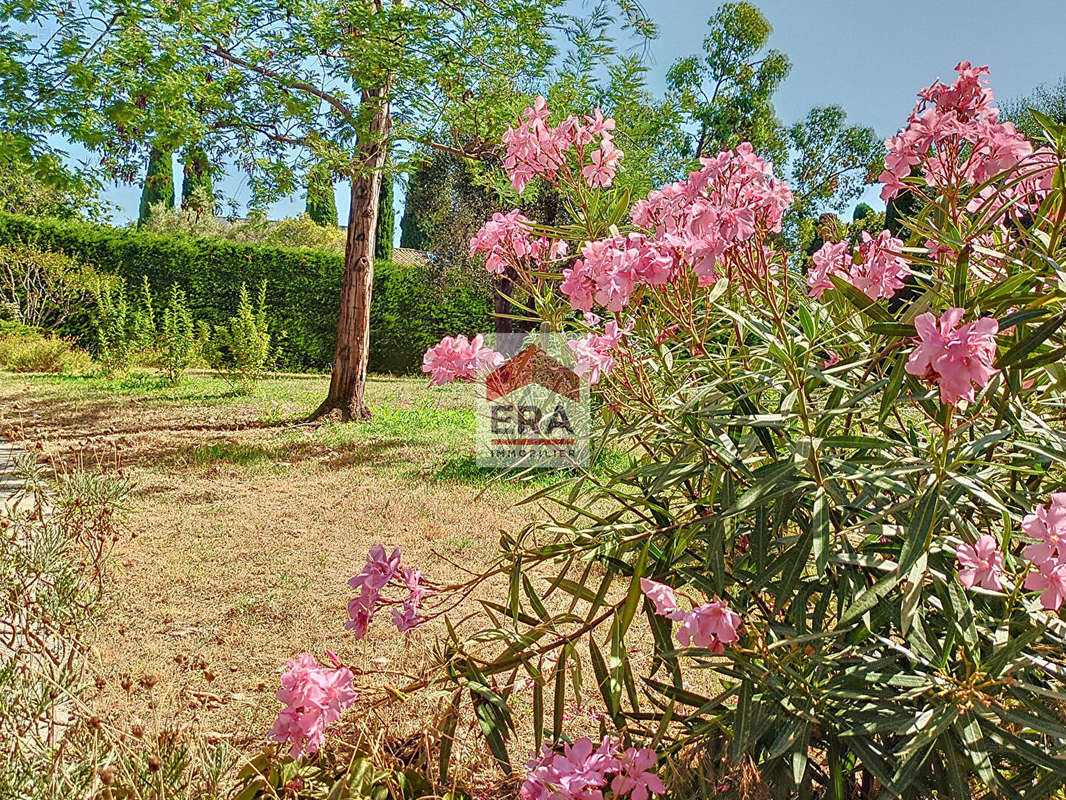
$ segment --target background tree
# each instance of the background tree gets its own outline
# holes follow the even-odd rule
[[[673,64],[667,75],[668,99],[682,114],[694,156],[710,156],[748,140],[760,155],[773,162],[779,174],[786,174],[797,199],[785,219],[785,239],[800,253],[809,242],[820,215],[830,211],[839,212],[861,193],[863,185],[877,177],[884,146],[871,128],[847,123],[846,113],[838,106],[813,107],[804,119],[787,128],[777,118],[772,98],[790,72],[791,62],[784,53],[767,47],[773,26],[755,5],[745,2],[723,4],[710,20],[701,55],[681,58]],[[802,220],[809,220],[802,234],[799,229]]]
[[[207,214],[213,214],[215,207],[215,197],[212,184],[212,168],[204,148],[199,145],[192,145],[185,148],[183,160],[183,175],[181,208]]]
[[[312,167],[308,172],[305,210],[309,218],[317,224],[325,226],[336,226],[338,217],[333,183],[328,164],[320,163]]]
[[[1038,141],[1044,138],[1043,129],[1029,113],[1029,109],[1034,109],[1053,119],[1057,123],[1066,124],[1066,75],[1062,75],[1057,82],[1040,85],[1028,95],[1002,103],[1001,114],[1005,119],[1013,121],[1019,129],[1031,140]]]
[[[101,219],[106,216],[108,206],[98,199],[99,184],[91,174],[67,168],[59,154],[47,151],[35,151],[30,141],[22,137],[0,133],[0,212],[67,219]]]
[[[859,203],[855,208],[853,212],[853,222],[858,222],[876,214],[876,213],[872,207],[865,203]]]
[[[667,74],[667,86],[680,108],[694,122],[693,149],[695,156],[708,156],[732,148],[742,141],[750,141],[759,153],[777,163],[784,163],[787,149],[786,130],[777,118],[771,98],[789,73],[792,63],[784,53],[766,47],[773,27],[758,8],[748,2],[724,3],[708,21],[709,31],[703,42],[703,54],[681,58],[672,65]]]
[[[153,206],[162,205],[164,210],[174,209],[174,194],[172,153],[169,149],[153,147],[150,152],[146,174],[144,179],[140,202],[138,223],[142,224],[147,220]]]
[[[817,215],[826,211],[843,212],[846,205],[861,194],[865,185],[875,180],[883,162],[883,144],[872,128],[858,125],[847,125],[845,112],[838,105],[812,108],[805,119],[790,126],[788,140],[792,150],[790,185],[796,199],[789,212],[793,217]]]
[[[382,179],[378,209],[378,221],[377,225],[378,235],[376,240],[375,257],[382,260],[390,260],[392,256],[395,221],[393,186],[394,180],[392,174],[385,174]]]
[[[369,416],[364,397],[380,178],[386,154],[399,142],[448,148],[477,157],[482,142],[493,142],[524,101],[519,90],[543,76],[557,49],[551,32],[568,28],[571,21],[563,0],[489,0],[461,5],[430,0],[314,0],[295,6],[281,0],[191,0],[176,6],[168,0],[103,0],[83,14],[69,15],[65,0],[31,0],[28,14],[48,32],[22,53],[20,63],[41,102],[57,110],[51,117],[59,132],[93,145],[113,172],[122,175],[145,141],[207,141],[250,173],[254,203],[289,194],[300,186],[310,165],[326,160],[333,174],[350,182],[350,199],[336,351],[329,394],[314,416],[337,412],[345,419]],[[636,3],[619,1],[627,25],[642,26],[644,18]]]

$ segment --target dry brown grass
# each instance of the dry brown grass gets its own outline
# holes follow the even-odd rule
[[[424,671],[435,631],[426,630],[408,648],[384,618],[375,622],[365,640],[356,643],[344,629],[348,577],[359,571],[371,544],[401,545],[407,561],[443,584],[461,577],[449,560],[475,570],[491,561],[501,529],[513,530],[528,521],[532,508],[513,505],[522,495],[513,488],[439,477],[443,470],[462,475],[470,454],[461,391],[428,391],[419,380],[383,378],[370,381],[369,399],[380,418],[369,426],[308,426],[299,421],[326,389],[326,378],[291,378],[267,382],[254,398],[227,395],[223,384],[201,377],[174,391],[149,380],[116,382],[88,379],[0,376],[0,427],[61,470],[78,466],[124,473],[135,485],[124,537],[115,550],[110,608],[99,622],[96,639],[98,683],[92,703],[97,712],[123,727],[135,718],[160,724],[183,712],[247,752],[258,749],[278,708],[273,697],[281,664],[302,649],[320,656],[327,647],[358,668],[395,673],[367,676],[362,680],[401,686]],[[397,736],[432,727],[437,698],[424,696],[411,703],[371,709],[359,720]]]

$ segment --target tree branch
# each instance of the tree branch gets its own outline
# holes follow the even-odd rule
[[[269,78],[285,88],[303,91],[324,101],[334,108],[349,122],[355,122],[356,116],[350,107],[338,98],[316,87],[306,83],[289,79],[271,69],[254,64],[239,57],[218,45],[213,46],[206,44],[201,44],[202,48],[206,52],[217,56],[230,63]]]

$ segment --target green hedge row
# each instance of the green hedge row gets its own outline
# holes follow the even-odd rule
[[[186,291],[195,316],[216,325],[232,314],[242,282],[252,288],[267,280],[267,308],[279,354],[280,369],[328,369],[333,356],[343,261],[337,254],[306,249],[266,247],[215,239],[148,233],[68,221],[0,214],[0,243],[31,243],[44,249],[61,251],[103,270],[123,276],[134,290],[146,275],[158,297],[175,282]],[[423,351],[444,335],[490,330],[492,324],[491,301],[482,287],[442,285],[428,266],[397,266],[387,262],[377,262],[372,306],[370,370],[378,372],[418,373]]]

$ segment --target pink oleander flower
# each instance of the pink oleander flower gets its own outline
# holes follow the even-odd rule
[[[574,373],[587,379],[590,384],[596,384],[616,366],[617,361],[612,353],[619,348],[622,339],[630,328],[619,328],[618,323],[612,320],[605,325],[604,335],[589,333],[582,339],[568,341],[567,345],[574,355],[576,362],[573,368]]]
[[[681,625],[676,635],[679,642],[683,645],[690,645],[710,650],[714,653],[724,653],[724,645],[733,643],[739,640],[738,629],[741,623],[740,617],[720,600],[715,600],[684,614]]]
[[[321,747],[326,727],[339,718],[343,710],[354,703],[357,695],[352,687],[353,675],[347,667],[332,668],[319,666],[312,655],[304,653],[286,663],[287,671],[281,676],[281,687],[277,693],[277,699],[285,704],[269,734],[270,740],[290,744],[292,758],[317,752]]]
[[[905,188],[902,179],[908,177],[916,167],[921,173],[925,183],[932,187],[945,187],[964,182],[974,185],[982,183],[1012,168],[1032,153],[1032,145],[1008,122],[1000,122],[998,109],[993,107],[993,95],[986,85],[988,67],[974,67],[966,60],[956,65],[957,80],[949,85],[936,82],[918,93],[919,99],[905,129],[886,141],[885,170],[878,179],[885,184],[881,197],[887,202]]]
[[[1039,567],[1053,559],[1062,560],[1066,554],[1066,492],[1057,492],[1052,494],[1048,505],[1039,505],[1029,514],[1024,517],[1021,524],[1022,530],[1029,536],[1039,541],[1027,546],[1023,551],[1023,556]]]
[[[903,243],[900,239],[893,237],[889,231],[884,230],[874,238],[865,230],[862,234],[857,263],[853,264],[848,274],[848,280],[873,300],[893,297],[895,293],[905,285],[904,280],[912,274],[909,266],[902,256]]]
[[[422,370],[431,374],[431,385],[441,385],[458,380],[470,380],[503,363],[503,355],[485,346],[483,334],[478,334],[470,341],[463,334],[456,337],[446,337],[424,353]]]
[[[985,317],[959,327],[964,312],[961,308],[947,308],[938,321],[932,313],[927,312],[918,316],[914,322],[920,342],[908,359],[906,366],[907,372],[939,385],[941,402],[955,406],[962,399],[973,402],[975,386],[983,388],[998,371],[993,365],[996,354],[995,337],[1000,329],[995,319]]]
[[[715,653],[724,653],[724,645],[734,643],[739,640],[738,630],[742,622],[740,616],[729,608],[727,604],[717,599],[689,611],[678,609],[673,589],[667,585],[647,579],[641,579],[641,590],[653,603],[656,614],[681,623],[676,634],[679,644],[707,649]]]
[[[349,580],[349,585],[359,593],[347,603],[349,619],[345,627],[353,632],[355,639],[361,639],[380,606],[400,602],[382,598],[381,593],[390,583],[401,584],[408,594],[402,603],[402,608],[392,608],[392,618],[399,631],[409,635],[410,631],[424,622],[419,613],[420,604],[429,591],[422,581],[422,574],[418,571],[401,565],[402,551],[396,547],[389,557],[382,545],[375,545],[369,551],[367,561],[362,572]]]
[[[958,579],[967,588],[972,588],[977,585],[990,590],[1001,590],[1000,578],[1003,574],[1004,554],[1000,551],[997,540],[989,534],[982,534],[973,545],[963,544],[958,549],[956,555],[959,564]]]
[[[345,627],[353,632],[356,639],[361,639],[365,634],[379,604],[379,593],[392,580],[400,566],[401,556],[400,548],[396,548],[390,556],[386,557],[385,547],[376,544],[370,549],[363,571],[348,581],[350,587],[358,591],[358,595],[350,600],[347,607],[349,619]]]
[[[784,212],[793,200],[788,185],[773,176],[771,164],[758,157],[750,144],[745,142],[732,151],[726,151],[713,158],[700,158],[701,168],[691,173],[686,180],[666,185],[635,204],[630,212],[634,223],[648,230],[648,238],[666,245],[680,266],[688,267],[702,286],[712,285],[723,277],[745,281],[764,278],[773,265],[768,263],[773,253],[750,245],[760,234],[780,232]]]
[[[1044,608],[1049,611],[1058,611],[1066,598],[1066,561],[1058,561],[1050,559],[1041,564],[1037,570],[1029,572],[1023,588],[1042,592],[1041,601]]]
[[[392,554],[386,557],[386,549],[381,545],[375,545],[370,548],[365,566],[361,572],[348,581],[349,587],[359,590],[367,587],[374,592],[378,592],[393,578],[400,566],[402,555],[401,549],[398,547],[393,550]]]
[[[617,757],[619,771],[610,784],[614,797],[620,797],[628,793],[632,800],[647,800],[652,794],[664,794],[666,790],[660,777],[652,771],[657,761],[657,754],[649,748],[637,748],[629,747]]]
[[[591,154],[593,164],[582,168],[582,174],[591,186],[610,186],[622,154],[612,143],[615,120],[603,117],[601,110],[596,109],[593,115],[583,117],[569,116],[553,127],[547,124],[549,113],[545,99],[539,95],[532,105],[523,111],[518,125],[507,129],[502,138],[505,149],[503,165],[516,192],[521,193],[535,176],[553,183],[557,180],[572,151],[577,150],[579,163],[586,149],[599,137],[600,143],[599,149]]]
[[[854,264],[849,246],[845,240],[840,242],[825,242],[822,246],[812,257],[813,265],[808,272],[807,279],[809,290],[809,296],[820,299],[825,290],[834,288],[829,276],[834,275],[844,279],[848,279],[848,272]]]
[[[598,746],[589,738],[582,738],[563,746],[562,752],[558,752],[545,743],[526,765],[527,773],[519,792],[521,800],[602,800],[605,791],[610,790],[612,798],[630,797],[634,800],[646,800],[653,794],[662,794],[666,791],[660,778],[652,771],[657,761],[655,752],[647,748],[623,748],[606,736]],[[601,713],[590,711],[586,712],[590,718],[602,717]],[[570,716],[586,715],[581,709],[576,709]]]
[[[592,152],[590,156],[592,163],[583,167],[582,174],[588,184],[593,187],[608,188],[612,183],[618,167],[618,162],[624,155],[622,151],[615,147],[610,140],[604,140],[599,149]]]
[[[496,211],[482,226],[471,240],[469,250],[471,257],[482,252],[486,257],[486,270],[496,274],[502,274],[508,266],[512,266],[531,255],[533,248],[533,242],[531,234],[532,221],[520,213],[517,208],[505,214]]]
[[[641,577],[640,584],[642,592],[652,601],[656,614],[668,617],[677,611],[676,597],[672,588],[664,584]]]
[[[809,296],[820,298],[824,291],[833,287],[830,276],[835,275],[847,281],[862,291],[872,300],[891,297],[904,286],[904,279],[912,273],[909,266],[901,256],[903,243],[886,230],[878,234],[876,238],[864,231],[857,255],[853,256],[847,242],[826,242],[812,257],[813,265],[808,274]]]
[[[407,634],[424,621],[419,615],[420,603],[427,593],[427,589],[421,584],[421,572],[405,567],[401,571],[404,584],[409,593],[403,602],[402,609],[395,608],[391,611],[394,624],[400,632]]]

